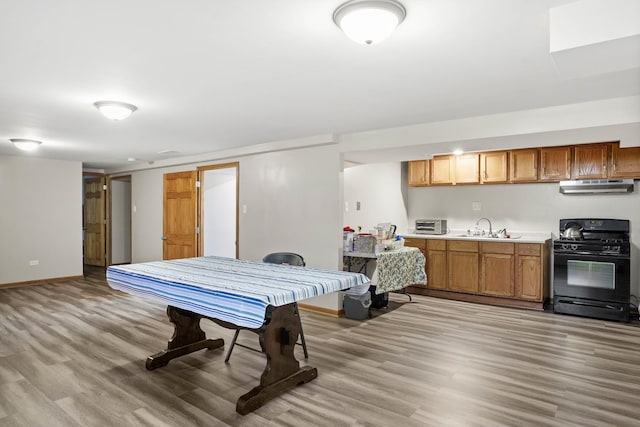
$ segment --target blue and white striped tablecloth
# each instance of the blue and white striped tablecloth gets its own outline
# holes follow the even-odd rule
[[[284,265],[253,262],[220,257],[200,257],[166,261],[160,261],[108,267],[107,272],[107,281],[110,287],[132,294],[151,297],[173,306],[248,328],[259,328],[263,323],[267,305],[280,306],[369,282],[368,278],[362,274]]]

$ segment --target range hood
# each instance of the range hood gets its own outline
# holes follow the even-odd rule
[[[560,193],[567,194],[591,194],[614,193],[632,193],[634,190],[634,179],[601,179],[599,180],[587,180],[561,181],[559,188]]]

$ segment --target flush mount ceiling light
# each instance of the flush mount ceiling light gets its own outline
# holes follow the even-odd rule
[[[133,112],[137,110],[137,107],[131,104],[115,101],[99,101],[94,103],[94,106],[106,117],[113,120],[122,120],[130,116]]]
[[[33,151],[37,149],[42,143],[41,141],[26,139],[10,139],[10,142],[17,148],[24,151]]]
[[[357,42],[368,45],[377,43],[387,38],[406,17],[406,10],[400,3],[394,0],[351,0],[338,7],[334,12],[333,19],[337,26],[343,30],[348,37]]]

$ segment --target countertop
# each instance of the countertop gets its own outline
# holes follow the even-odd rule
[[[493,238],[478,236],[468,235],[466,230],[457,230],[453,229],[449,233],[440,235],[422,234],[418,234],[413,230],[407,233],[398,233],[404,238],[438,239],[451,240],[464,240],[481,241],[523,243],[534,243],[543,244],[548,240],[552,239],[551,233],[533,232],[509,232],[511,238]]]

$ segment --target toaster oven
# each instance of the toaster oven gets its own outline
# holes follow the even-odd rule
[[[447,220],[437,219],[419,219],[415,221],[415,229],[417,234],[447,234]]]

